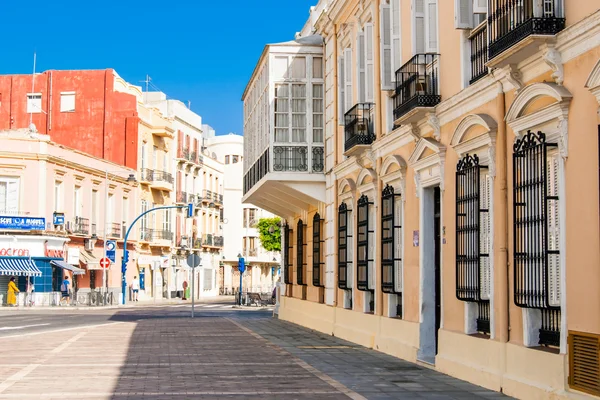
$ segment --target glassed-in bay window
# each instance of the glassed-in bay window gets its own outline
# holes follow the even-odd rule
[[[292,84],[292,142],[306,142],[306,84]]]
[[[275,86],[275,99],[274,103],[275,121],[275,142],[289,142],[289,84],[279,84]]]
[[[324,113],[324,84],[312,84],[313,92],[313,135],[313,143],[323,143]]]

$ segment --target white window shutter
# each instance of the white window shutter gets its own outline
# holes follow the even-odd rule
[[[560,264],[560,254],[548,254],[548,272],[549,306],[557,307],[561,305]],[[559,200],[548,200],[547,212],[548,218],[548,237],[547,250],[559,252],[560,248],[559,205]],[[559,194],[558,186],[559,182],[558,176],[559,162],[558,153],[555,151],[547,155],[548,196],[554,196],[558,198]]]
[[[382,90],[393,90],[392,67],[393,63],[392,56],[392,46],[391,11],[390,5],[382,3],[381,8],[380,24],[381,30],[380,34],[381,40],[381,84]]]
[[[490,254],[491,250],[491,239],[492,239],[489,208],[490,208],[491,184],[491,178],[487,172],[480,174],[480,210],[488,210],[480,212],[480,285],[480,296],[482,300],[489,300],[491,295],[491,260],[492,254]],[[482,253],[488,256],[481,256]]]
[[[431,53],[438,53],[438,41],[437,8],[437,0],[426,0],[426,32],[425,48],[426,52]]]
[[[353,78],[352,71],[352,48],[348,48],[344,50],[344,55],[345,59],[344,62],[345,70],[344,74],[345,82],[345,107],[344,112],[348,111],[348,110],[354,106],[353,100],[353,96],[352,79]]]
[[[366,90],[365,68],[366,60],[365,36],[364,32],[359,32],[357,36],[357,69],[358,85],[357,89],[358,103],[365,102]]]
[[[366,66],[365,64],[366,72],[366,88],[365,101],[370,103],[374,102],[374,89],[375,85],[374,78],[374,25],[370,23],[365,24],[366,58]]]
[[[392,66],[391,77],[392,83],[396,81],[395,73],[402,65],[401,35],[401,13],[400,0],[390,0],[391,25],[392,33],[392,44],[391,48],[392,58]]]
[[[368,265],[368,289],[375,289],[375,240],[376,218],[376,209],[371,203],[368,207],[368,231],[367,235],[368,239],[367,259]]]
[[[19,180],[12,180],[7,182],[6,208],[6,211],[11,212],[15,212],[15,213],[19,211]]]
[[[345,125],[344,117],[345,109],[345,81],[344,74],[345,70],[344,63],[344,56],[339,56],[338,59],[338,120],[339,118],[338,125]]]
[[[346,243],[347,249],[347,288],[353,288],[354,278],[354,240],[354,233],[353,229],[354,223],[354,216],[350,209],[347,213],[347,239]]]
[[[473,13],[482,14],[487,14],[487,0],[474,0],[473,7]]]
[[[402,210],[403,204],[401,199],[398,195],[394,200],[394,226],[400,227],[394,229],[394,258],[398,260],[394,262],[395,274],[396,278],[394,291],[398,292],[402,292],[403,288],[403,261],[402,257],[403,247],[403,232]]]
[[[455,0],[455,28],[460,29],[473,29],[473,0]]]
[[[426,29],[425,18],[425,0],[413,0],[413,7],[414,21],[413,32],[415,43],[415,54],[425,53],[425,47],[426,37],[425,33]]]

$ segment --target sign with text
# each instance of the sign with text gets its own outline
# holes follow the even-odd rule
[[[106,257],[111,261],[114,263],[116,262],[116,242],[109,239],[106,243]]]
[[[45,230],[45,218],[16,217],[8,216],[0,216],[0,229],[17,230]]]

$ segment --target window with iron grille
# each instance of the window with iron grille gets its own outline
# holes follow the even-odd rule
[[[370,217],[372,204],[366,195],[362,195],[357,203],[358,209],[357,236],[357,271],[358,275],[357,284],[357,289],[364,291],[372,291],[372,272],[373,261],[372,242],[370,236],[373,232],[370,228]]]
[[[541,323],[539,344],[560,346],[560,261],[559,242],[560,238],[559,219],[558,173],[559,163],[557,144],[546,143],[546,135],[542,132],[528,131],[524,137],[516,141],[513,148],[513,182],[514,296],[515,304],[521,308],[541,309]]]
[[[395,193],[393,186],[387,185],[382,192],[382,216],[381,221],[382,243],[382,251],[381,255],[382,265],[382,292],[390,294],[398,295],[397,316],[402,316],[401,304],[402,288],[402,244],[403,235],[402,230],[402,205],[400,195]]]
[[[456,176],[456,295],[459,300],[478,303],[477,310],[477,331],[488,334],[490,333],[490,304],[491,282],[490,243],[491,239],[489,207],[491,179],[488,172],[488,167],[480,165],[478,155],[467,155],[458,162]]]
[[[292,231],[286,223],[284,230],[284,237],[285,241],[284,252],[284,284],[293,284],[292,277],[292,268],[291,270],[292,264],[291,257],[292,253],[291,252],[292,246],[291,241],[292,235]]]
[[[319,287],[323,287],[322,278],[323,267],[324,263],[322,259],[323,253],[323,246],[324,242],[322,238],[322,227],[323,221],[321,218],[319,213],[315,213],[313,220],[313,248],[312,257],[313,263],[313,277],[312,282],[314,286]]]
[[[297,244],[296,248],[297,254],[297,259],[296,261],[297,265],[296,269],[297,275],[297,285],[306,285],[305,277],[306,265],[306,251],[305,230],[306,228],[302,220],[299,220],[297,226]]]
[[[352,252],[352,214],[345,203],[341,203],[338,209],[338,287],[341,289],[347,290],[352,288],[352,279],[351,275],[353,259]]]

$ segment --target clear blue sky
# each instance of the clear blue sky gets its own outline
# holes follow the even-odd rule
[[[265,44],[292,40],[308,18],[310,6],[315,5],[318,0],[239,0],[225,1],[187,0],[161,1],[151,0],[89,1],[73,0],[49,1],[34,0],[26,1],[6,0],[2,2],[0,33],[0,74],[31,73],[33,66],[33,51],[37,52],[37,72],[52,69],[96,69],[113,68],[128,82],[140,85],[148,73],[155,85],[172,98],[191,102],[191,108],[220,134],[231,132],[243,133],[242,108],[241,95]]]

